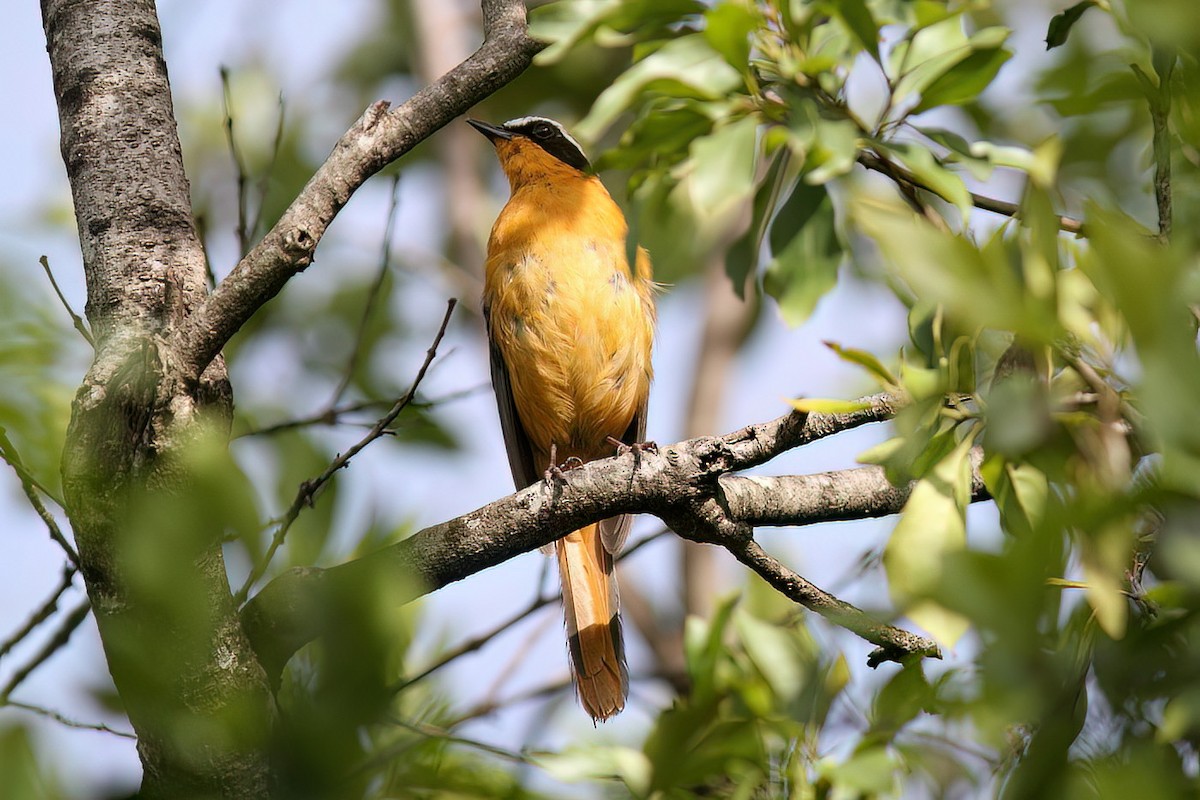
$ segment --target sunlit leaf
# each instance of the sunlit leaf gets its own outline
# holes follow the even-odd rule
[[[741,83],[740,74],[727,63],[722,56],[710,47],[702,34],[692,34],[672,40],[628,69],[596,99],[588,115],[575,126],[575,134],[586,141],[593,141],[646,92],[652,89],[683,97],[717,99]]]
[[[966,541],[965,510],[970,490],[970,465],[968,454],[973,443],[970,437],[963,439],[951,454],[942,459],[929,477],[918,481],[884,550],[883,562],[887,572],[889,589],[893,597],[905,607],[906,614],[946,647],[952,647],[968,628],[967,619],[923,598],[935,589],[940,580],[945,561],[951,554],[963,549]]]
[[[711,134],[693,141],[691,152],[693,168],[688,177],[688,187],[697,213],[707,220],[716,217],[745,201],[753,190],[758,123],[754,117],[746,117],[718,128]]]
[[[870,408],[871,404],[866,402],[831,399],[807,398],[788,399],[788,402],[795,410],[806,413],[833,414],[844,414],[853,413]]]
[[[825,341],[824,345],[829,348],[843,360],[849,363],[855,364],[865,369],[875,377],[883,386],[897,386],[899,381],[876,356],[864,350],[845,347],[835,342]]]

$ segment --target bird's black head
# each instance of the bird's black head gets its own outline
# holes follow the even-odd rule
[[[555,158],[576,169],[583,171],[590,169],[590,164],[580,145],[566,130],[560,123],[548,118],[537,116],[529,116],[510,120],[499,127],[473,119],[467,119],[470,124],[493,141],[500,139],[510,139],[516,136],[527,138]]]

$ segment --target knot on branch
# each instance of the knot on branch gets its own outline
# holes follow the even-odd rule
[[[318,239],[304,227],[296,227],[285,234],[283,241],[283,249],[297,272],[302,271],[312,263],[312,254],[316,247]]]

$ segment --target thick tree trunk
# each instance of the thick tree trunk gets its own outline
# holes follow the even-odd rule
[[[149,0],[42,0],[42,12],[60,115],[62,153],[72,188],[88,289],[87,314],[96,338],[96,358],[76,398],[63,459],[64,487],[85,578],[111,672],[138,737],[146,797],[220,796],[245,798],[266,796],[269,783],[266,740],[274,710],[267,680],[240,626],[222,558],[219,529],[199,530],[149,512],[190,491],[186,452],[201,436],[227,431],[231,400],[223,363],[216,358],[198,382],[181,373],[164,335],[204,299],[204,254],[194,227],[154,3]]]

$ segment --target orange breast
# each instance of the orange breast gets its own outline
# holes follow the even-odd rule
[[[651,350],[654,316],[649,261],[639,248],[636,270],[630,271],[625,253],[627,228],[622,213],[596,178],[581,176],[545,183],[532,182],[517,188],[492,230],[485,276],[485,302],[490,308],[490,335],[509,369],[515,406],[538,459],[547,459],[551,443],[557,446],[559,460],[572,456],[588,459],[612,452],[606,436],[621,437],[648,395],[651,376]]]

